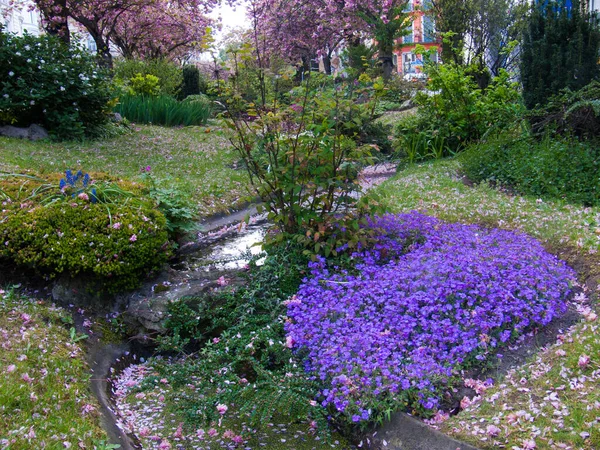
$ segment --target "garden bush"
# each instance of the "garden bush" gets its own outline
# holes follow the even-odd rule
[[[595,80],[578,91],[573,91],[566,89],[551,97],[544,106],[532,110],[527,113],[527,117],[531,125],[533,133],[538,136],[543,136],[549,133],[554,132],[564,136],[574,135],[581,139],[591,139],[600,137],[600,82]]]
[[[192,65],[187,65],[182,68],[183,80],[180,91],[180,99],[184,99],[190,96],[198,95],[206,92],[207,86],[206,80],[204,78],[197,67]]]
[[[440,65],[427,65],[427,73],[429,77],[428,92],[419,93],[414,99],[419,107],[416,117],[409,117],[399,122],[396,131],[398,139],[398,149],[403,156],[415,155],[416,160],[447,156],[462,150],[469,143],[476,142],[491,131],[509,127],[522,116],[524,109],[516,83],[511,82],[509,74],[504,70],[494,78],[485,90],[479,88],[468,72],[468,68],[451,63]]]
[[[97,66],[94,57],[77,45],[65,46],[58,38],[47,35],[36,37],[25,34],[23,37],[0,33],[0,124],[10,124],[20,126],[27,126],[34,123],[44,126],[55,139],[78,139],[94,134],[95,130],[108,122],[112,104],[112,87],[108,77]]]
[[[138,123],[143,123],[170,126],[180,126],[205,125],[212,111],[209,101],[200,101],[196,99],[193,101],[177,101],[175,98],[167,96],[151,96],[123,95],[116,106],[114,110],[130,121]]]
[[[41,178],[28,175],[12,175],[0,179],[2,208],[0,215],[0,260],[26,268],[32,269],[41,275],[53,278],[60,275],[88,277],[104,289],[110,292],[134,288],[148,272],[159,267],[166,261],[169,250],[165,218],[158,210],[154,209],[152,201],[143,198],[138,191],[126,191],[116,183],[105,181],[92,182],[89,175],[67,173],[59,183],[56,176]],[[126,187],[136,187],[127,183],[120,183]]]
[[[500,135],[483,144],[475,145],[466,152],[462,159],[462,167],[468,178],[475,182],[489,181],[512,188],[523,194],[539,197],[564,199],[570,202],[589,206],[600,205],[600,152],[595,142],[583,142],[567,138],[557,139],[547,136],[540,140],[528,136],[519,138],[510,133]]]
[[[137,60],[139,59],[117,59],[114,65],[114,75],[116,79],[126,84],[131,79],[135,77],[140,73],[142,76],[151,75],[159,78],[160,94],[173,97],[177,96],[180,90],[183,80],[183,76],[181,67],[167,60],[161,59]]]
[[[411,409],[430,414],[440,405],[443,395],[459,378],[462,369],[481,365],[490,356],[517,336],[536,326],[543,326],[566,311],[566,300],[574,273],[556,258],[546,253],[540,243],[523,234],[502,230],[447,223],[414,212],[409,214],[389,215],[374,219],[370,226],[381,231],[381,239],[376,247],[354,255],[356,265],[352,271],[343,271],[321,260],[311,263],[311,276],[305,279],[297,294],[288,302],[287,340],[294,347],[309,373],[325,385],[320,398],[321,404],[332,409],[352,423],[379,422],[396,409]]]
[[[140,72],[133,77],[128,80],[128,91],[130,95],[140,95],[155,96],[160,93],[160,82],[159,78],[153,75],[142,75]]]

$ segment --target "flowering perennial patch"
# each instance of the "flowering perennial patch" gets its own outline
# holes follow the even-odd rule
[[[324,407],[330,405],[354,422],[373,419],[378,409],[407,405],[423,410],[434,410],[440,405],[442,387],[448,386],[461,369],[480,362],[513,337],[532,327],[545,325],[566,311],[566,300],[574,274],[565,264],[546,252],[539,242],[521,233],[445,222],[414,212],[409,214],[391,215],[373,219],[370,225],[382,231],[379,242],[373,249],[355,254],[356,270],[351,273],[329,268],[324,259],[311,264],[312,277],[305,279],[296,296],[288,302],[287,334],[294,347],[305,352],[307,369],[329,386],[322,391]]]

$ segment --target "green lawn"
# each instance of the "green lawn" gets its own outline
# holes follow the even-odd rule
[[[70,318],[67,312],[50,304],[0,289],[0,447],[4,449],[80,448],[97,449],[106,448],[106,436],[100,426],[97,403],[89,390],[90,373],[80,346],[68,330]]]
[[[155,126],[132,125],[132,132],[103,140],[59,143],[51,142],[32,142],[0,137],[0,171],[9,172],[25,169],[30,169],[41,173],[63,172],[67,169],[80,169],[85,172],[106,172],[112,175],[135,179],[140,175],[142,167],[150,166],[152,175],[167,186],[180,188],[198,208],[199,215],[206,216],[223,212],[240,205],[247,196],[248,179],[244,171],[234,169],[237,159],[226,137],[219,128],[207,127],[168,128]]]

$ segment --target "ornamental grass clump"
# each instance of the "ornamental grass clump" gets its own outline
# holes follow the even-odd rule
[[[288,304],[287,338],[305,359],[306,369],[328,386],[322,392],[322,405],[334,409],[351,422],[380,421],[395,409],[408,408],[427,415],[440,407],[444,393],[457,381],[462,369],[479,365],[513,338],[534,327],[545,325],[566,311],[566,302],[574,272],[555,257],[546,252],[539,242],[521,233],[445,222],[414,212],[372,219],[370,225],[382,234],[375,248],[353,255],[357,265],[352,273],[329,268],[323,259],[311,264],[312,276],[304,280],[297,294]]]

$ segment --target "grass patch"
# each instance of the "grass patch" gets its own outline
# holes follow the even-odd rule
[[[0,291],[0,332],[2,349],[0,357],[0,447],[12,449],[63,448],[106,448],[106,437],[100,426],[96,403],[89,390],[89,369],[85,363],[81,346],[75,342],[79,336],[72,336],[65,326],[71,322],[68,312],[49,304],[11,292]]]
[[[68,142],[59,143],[26,141],[0,137],[0,171],[11,172],[27,169],[40,173],[63,172],[68,169],[90,172],[97,171],[134,179],[140,175],[142,167],[151,166],[151,172],[160,185],[179,188],[196,208],[200,216],[206,216],[225,212],[239,205],[248,194],[248,180],[245,171],[233,169],[238,158],[221,129],[209,127],[166,128],[155,126],[134,126],[134,132],[100,141]]]
[[[534,448],[538,449],[565,448],[600,449],[600,432],[598,426],[600,406],[600,359],[600,326],[596,323],[583,323],[573,327],[555,344],[542,351],[530,362],[524,366],[508,373],[501,383],[485,392],[481,399],[441,425],[442,431],[484,449],[505,448]]]
[[[450,222],[474,223],[492,227],[522,231],[536,238],[548,246],[576,247],[582,253],[594,256],[600,248],[600,208],[585,208],[560,201],[543,201],[534,197],[518,196],[511,196],[486,184],[471,186],[467,185],[459,173],[460,166],[458,160],[442,160],[425,164],[412,166],[373,190],[371,195],[376,196],[388,212],[403,212],[415,210],[429,214]]]

